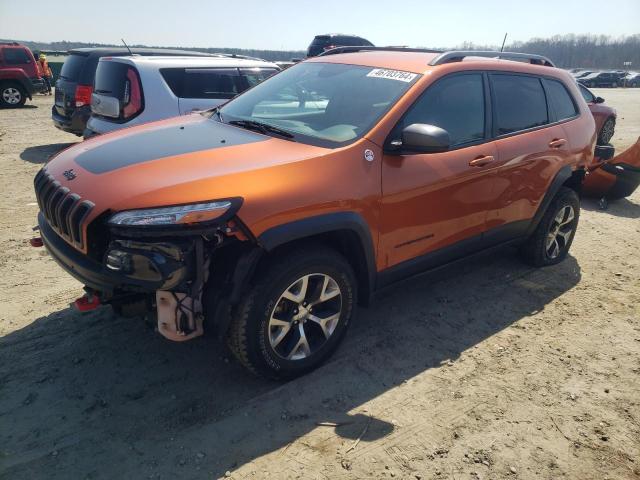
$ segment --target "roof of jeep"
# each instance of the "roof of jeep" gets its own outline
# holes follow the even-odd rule
[[[489,69],[499,65],[508,65],[508,70],[540,73],[540,69],[557,72],[559,69],[552,67],[538,65],[506,59],[479,57],[466,57],[460,62],[454,62],[433,66],[428,64],[441,53],[435,53],[408,51],[363,50],[358,52],[318,56],[307,59],[306,62],[335,63],[358,65],[379,68],[398,70],[422,74],[447,66],[473,63]]]

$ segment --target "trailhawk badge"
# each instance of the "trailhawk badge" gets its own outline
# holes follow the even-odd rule
[[[373,151],[369,149],[365,149],[364,152],[364,159],[370,162],[374,161],[375,157],[374,153]]]

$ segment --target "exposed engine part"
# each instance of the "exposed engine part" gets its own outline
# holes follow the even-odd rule
[[[203,334],[203,317],[201,303],[199,299],[195,300],[184,293],[180,293],[164,291],[156,291],[157,313],[157,323],[159,333],[169,340],[178,341],[186,341]]]
[[[195,277],[190,289],[190,294],[179,292],[160,290],[156,292],[157,320],[158,330],[165,338],[175,341],[185,341],[200,336],[204,333],[203,326],[204,318],[202,300],[203,289],[209,274],[210,257],[204,253],[203,238],[195,240],[195,262],[196,268]]]

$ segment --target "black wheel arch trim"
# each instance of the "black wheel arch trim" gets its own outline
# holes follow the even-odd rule
[[[360,302],[367,305],[372,297],[376,284],[376,269],[374,245],[369,226],[363,217],[359,213],[351,211],[343,211],[324,214],[297,220],[270,228],[257,237],[258,244],[268,252],[280,246],[296,240],[301,240],[323,234],[342,231],[349,231],[355,234],[362,249],[365,271],[359,273],[364,274],[367,284],[360,289],[366,295],[360,295]]]
[[[569,165],[565,165],[558,171],[547,189],[547,191],[540,204],[532,220],[526,233],[528,237],[533,234],[553,199],[563,185],[575,174],[579,174],[583,175],[584,171],[574,171]]]

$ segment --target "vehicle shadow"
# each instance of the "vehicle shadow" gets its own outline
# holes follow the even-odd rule
[[[547,304],[580,282],[580,268],[573,256],[556,266],[538,270],[522,265],[511,250],[489,256],[471,259],[433,274],[415,278],[383,292],[370,309],[360,309],[350,332],[335,356],[326,365],[304,377],[282,384],[256,378],[247,373],[209,338],[180,344],[167,342],[142,321],[118,318],[105,309],[83,316],[66,309],[38,319],[29,325],[0,339],[0,446],[0,478],[155,478],[162,471],[162,478],[215,478],[273,451],[285,447],[316,428],[327,428],[327,435],[370,442],[394,432],[394,422],[381,410],[364,411],[362,405],[424,372],[454,361],[464,352],[515,323],[544,309]],[[434,383],[433,388],[447,388],[446,384]]]
[[[601,209],[598,204],[597,200],[589,198],[583,198],[580,207],[588,211],[597,211],[604,214],[607,214],[619,217],[635,219],[636,218],[640,218],[640,205],[626,198],[609,201],[605,210]]]
[[[75,144],[75,142],[71,142],[67,143],[60,143],[34,146],[25,148],[20,155],[20,158],[31,163],[42,164],[46,163],[53,155]]]
[[[25,104],[17,108],[24,109],[35,109],[39,108],[38,105],[31,104],[29,103],[25,103]],[[16,107],[0,107],[1,110],[9,110],[14,108]]]

